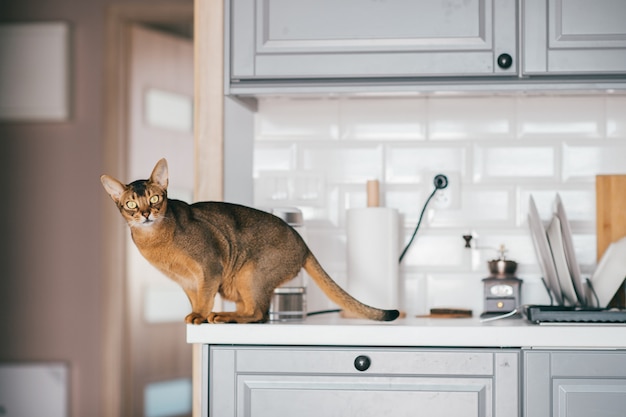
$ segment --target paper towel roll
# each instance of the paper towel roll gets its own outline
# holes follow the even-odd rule
[[[398,213],[396,209],[381,207],[368,207],[364,208],[348,209],[347,217],[347,289],[350,294],[364,303],[375,307],[389,309],[397,309],[399,296],[398,273],[399,239]]]

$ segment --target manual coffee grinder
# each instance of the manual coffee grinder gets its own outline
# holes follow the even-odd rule
[[[506,249],[502,244],[498,250],[499,255],[498,259],[487,261],[490,276],[483,279],[484,289],[484,311],[480,317],[493,316],[512,312],[521,305],[521,285],[523,281],[515,276],[517,266],[517,262],[505,259]]]

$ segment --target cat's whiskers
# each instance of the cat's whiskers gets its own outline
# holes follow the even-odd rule
[[[131,227],[148,227],[154,225],[158,219],[162,217],[163,216],[154,217],[154,213],[150,213],[148,217],[144,216],[146,215],[141,215],[137,217],[133,217],[131,221],[129,223]]]

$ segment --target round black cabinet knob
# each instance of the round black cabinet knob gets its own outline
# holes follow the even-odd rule
[[[507,69],[511,67],[513,62],[513,58],[508,54],[504,53],[500,55],[499,55],[497,59],[497,65],[502,69]]]
[[[360,371],[365,371],[370,367],[371,363],[371,361],[369,357],[364,355],[360,355],[355,359],[354,364],[355,368]]]

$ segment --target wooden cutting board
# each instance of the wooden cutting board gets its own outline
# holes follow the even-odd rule
[[[596,210],[597,222],[596,226],[597,230],[597,260],[599,261],[607,248],[611,243],[618,240],[626,235],[626,175],[598,175],[596,178]]]
[[[599,261],[607,248],[611,243],[620,239],[626,235],[626,175],[597,175],[596,181],[597,251],[597,260]],[[626,307],[626,279],[609,304],[609,307],[623,308]]]

